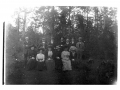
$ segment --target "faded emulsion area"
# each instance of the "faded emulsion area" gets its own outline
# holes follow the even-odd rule
[[[13,18],[13,22],[5,23],[4,44],[4,79],[3,84],[8,85],[114,85],[117,81],[117,69],[118,65],[117,61],[118,49],[118,34],[117,11],[117,7],[104,7],[82,6],[40,6],[42,7],[26,8],[20,8],[14,12]]]

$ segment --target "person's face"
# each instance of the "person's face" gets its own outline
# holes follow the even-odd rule
[[[27,42],[29,39],[28,37],[25,38]]]
[[[69,43],[69,39],[67,39],[66,42]]]
[[[75,51],[76,50],[72,50],[73,54]]]
[[[57,50],[58,51],[60,51],[59,47]]]
[[[31,47],[31,50],[34,50],[34,47]]]
[[[65,51],[69,50],[67,49],[69,48],[65,48]]]
[[[63,38],[61,38],[61,41],[63,41]]]
[[[42,50],[40,50],[40,53],[42,53]]]
[[[49,51],[51,51],[51,48],[48,48]]]
[[[79,41],[80,43],[82,39],[82,38],[80,36]]]
[[[74,39],[72,37],[72,42],[74,42]]]

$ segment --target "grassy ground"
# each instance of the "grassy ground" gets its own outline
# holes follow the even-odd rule
[[[98,71],[100,66],[102,61],[97,59],[91,60],[84,60],[80,61],[80,63],[78,65],[77,69],[71,70],[73,71],[64,72],[52,71],[50,72],[46,70],[42,71],[33,70],[29,71],[27,71],[24,67],[24,60],[22,60],[22,54],[19,54],[19,59],[15,59],[11,56],[7,56],[6,61],[7,59],[6,68],[6,84],[75,84],[75,85],[79,84],[81,85],[86,84],[84,85],[89,84],[109,84],[113,82],[110,80],[115,80],[113,79],[114,75],[113,77],[108,79],[105,77],[106,80],[103,80],[99,78],[103,78],[98,75],[100,74],[98,73],[102,73],[102,69],[101,68],[101,72]],[[116,70],[115,68],[114,71]],[[104,67],[103,68],[104,70]]]

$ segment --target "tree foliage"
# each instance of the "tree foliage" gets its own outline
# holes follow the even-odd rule
[[[53,37],[54,39],[54,43],[57,44],[58,44],[61,37],[68,38],[72,39],[71,38],[73,37],[77,40],[79,36],[82,36],[85,43],[85,53],[89,54],[91,56],[99,57],[99,56],[103,58],[107,57],[108,58],[113,55],[113,57],[115,57],[117,48],[117,22],[116,18],[117,14],[117,8],[113,7],[99,7],[81,6],[44,6],[36,8],[31,12],[34,14],[31,18],[31,23],[29,27],[26,27],[25,36],[28,36],[31,42],[37,46],[39,46],[41,42],[42,38],[42,37],[46,37],[48,43],[49,41],[50,43],[50,38]],[[10,29],[9,36],[11,40],[14,40],[13,36],[16,37],[12,32],[12,35],[10,36],[13,29]],[[24,18],[21,20],[20,20],[22,24],[18,27],[22,28],[24,25],[25,24],[21,21],[23,20],[24,22]],[[43,30],[43,34],[39,32],[39,28],[42,28]],[[18,37],[22,37],[21,33]],[[24,31],[19,32],[20,33]]]

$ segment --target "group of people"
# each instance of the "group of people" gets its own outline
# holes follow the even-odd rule
[[[78,42],[75,44],[77,45],[73,44],[70,46],[69,47],[68,43],[66,39],[66,44],[62,44],[53,48],[50,46],[46,49],[42,48],[38,48],[40,49],[36,51],[34,46],[31,46],[31,49],[28,51],[26,59],[27,59],[26,62],[26,66],[27,70],[36,69],[40,71],[46,69],[49,71],[55,70],[66,71],[70,70],[75,69],[76,65],[76,64],[80,59],[81,61],[82,53],[83,49],[84,51],[84,44],[81,40],[82,38],[80,37]]]

